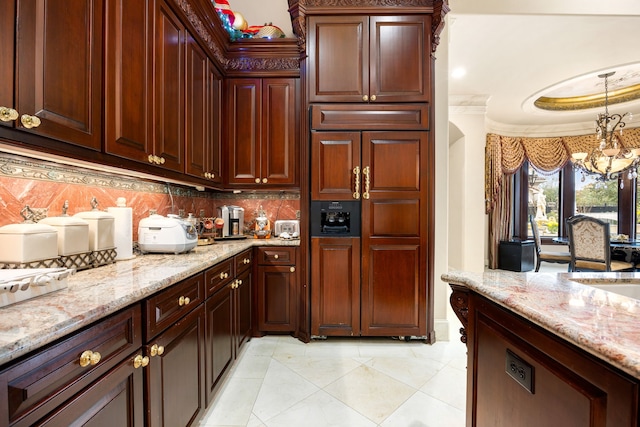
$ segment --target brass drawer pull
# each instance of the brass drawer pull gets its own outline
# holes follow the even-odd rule
[[[227,278],[228,278],[229,274],[225,272],[221,272],[219,276],[221,280]]]
[[[146,367],[149,363],[149,357],[140,355],[138,355],[134,358],[133,363],[134,369],[137,369],[141,367]]]
[[[38,117],[25,114],[21,116],[21,122],[24,127],[28,129],[34,128],[39,126],[41,124],[41,120]]]
[[[15,120],[19,117],[19,113],[14,109],[8,107],[0,106],[0,121],[7,122]]]
[[[188,305],[190,303],[190,299],[189,297],[181,296],[178,302],[180,307]]]
[[[79,361],[80,366],[82,367],[86,367],[90,365],[95,365],[100,362],[101,358],[101,354],[98,352],[94,352],[89,350],[85,350],[81,355]]]
[[[245,265],[250,263],[251,261],[250,259],[246,258],[244,258],[242,262],[244,263],[242,264],[246,264]]]
[[[160,356],[164,353],[165,349],[163,346],[160,346],[156,344],[154,344],[150,349],[150,351],[151,357]]]

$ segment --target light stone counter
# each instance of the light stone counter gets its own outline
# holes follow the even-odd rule
[[[599,284],[603,282],[633,284],[640,284],[640,273],[518,273],[501,271],[478,273],[454,271],[442,275],[442,280],[449,283],[462,285],[500,305],[633,376],[640,379],[640,301],[579,283],[574,280]]]
[[[194,250],[184,254],[153,254],[139,255],[131,260],[122,261],[92,269],[81,271],[68,278],[68,288],[5,307],[0,309],[0,366],[20,356],[47,344],[145,298],[167,287],[206,269],[253,246],[299,246],[299,240],[267,239],[248,239],[217,243],[207,246],[198,246]]]

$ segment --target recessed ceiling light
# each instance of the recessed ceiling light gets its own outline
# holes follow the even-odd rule
[[[455,79],[459,79],[465,76],[466,74],[466,69],[462,67],[457,67],[453,69],[451,73],[451,77]]]

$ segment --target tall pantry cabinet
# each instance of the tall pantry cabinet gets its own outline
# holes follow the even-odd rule
[[[418,337],[429,342],[434,341],[432,303],[433,165],[433,135],[430,126],[430,102],[432,98],[432,8],[415,7],[415,2],[398,2],[401,7],[391,9],[377,6],[372,1],[368,7],[355,6],[333,9],[330,16],[307,6],[307,103],[310,120],[310,200],[358,201],[360,205],[361,236],[312,236],[310,248],[310,284],[311,336],[387,336]],[[403,10],[402,3],[413,3],[410,8]],[[309,215],[320,215],[312,210]]]

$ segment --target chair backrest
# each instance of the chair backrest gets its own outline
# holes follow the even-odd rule
[[[535,220],[533,215],[529,215],[529,220],[531,227],[534,239],[536,253],[539,255],[541,251],[541,241],[539,232],[536,221]]]
[[[569,240],[570,251],[573,266],[576,260],[581,260],[601,262],[606,264],[606,269],[610,270],[610,247],[609,224],[606,222],[589,216],[581,215],[577,215],[567,219],[566,223]]]

